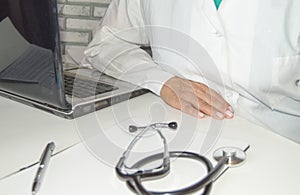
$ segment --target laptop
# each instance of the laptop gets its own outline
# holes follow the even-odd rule
[[[60,41],[56,0],[7,0],[0,3],[0,44],[0,95],[23,103],[48,112],[64,118],[72,119],[129,99],[144,94],[149,91],[123,81],[115,79],[98,71],[89,68],[79,67],[64,70],[60,46]]]

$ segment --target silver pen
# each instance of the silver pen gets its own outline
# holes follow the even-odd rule
[[[37,193],[39,190],[43,179],[47,168],[52,154],[54,150],[55,146],[54,142],[49,142],[43,152],[39,162],[39,166],[33,182],[32,189],[32,194],[37,194]]]

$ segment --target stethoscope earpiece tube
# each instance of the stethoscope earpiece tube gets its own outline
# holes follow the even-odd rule
[[[178,126],[177,122],[172,122],[168,123],[155,123],[148,126],[149,127],[156,128],[169,128],[175,130],[176,130]],[[148,127],[147,126],[140,126],[130,125],[129,128],[129,132],[133,133],[134,132],[135,132],[140,129],[144,129]]]

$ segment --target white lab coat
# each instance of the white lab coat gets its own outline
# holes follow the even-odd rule
[[[113,76],[142,86],[151,90],[158,95],[163,84],[174,75],[205,83],[216,90],[245,116],[254,120],[287,137],[300,143],[300,0],[246,0],[242,1],[232,0],[223,0],[217,12],[213,0],[113,0],[100,26],[97,30],[92,41],[85,52],[86,60],[96,68]],[[152,45],[153,59],[144,51],[138,47],[142,45]]]

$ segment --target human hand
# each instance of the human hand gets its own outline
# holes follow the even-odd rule
[[[202,118],[206,115],[211,116],[216,119],[222,119],[226,118],[228,119],[233,118],[234,112],[231,106],[217,93],[206,85],[205,84],[188,80],[177,77],[171,77],[163,86],[160,92],[161,97],[167,104],[188,114],[194,116],[198,118]]]

